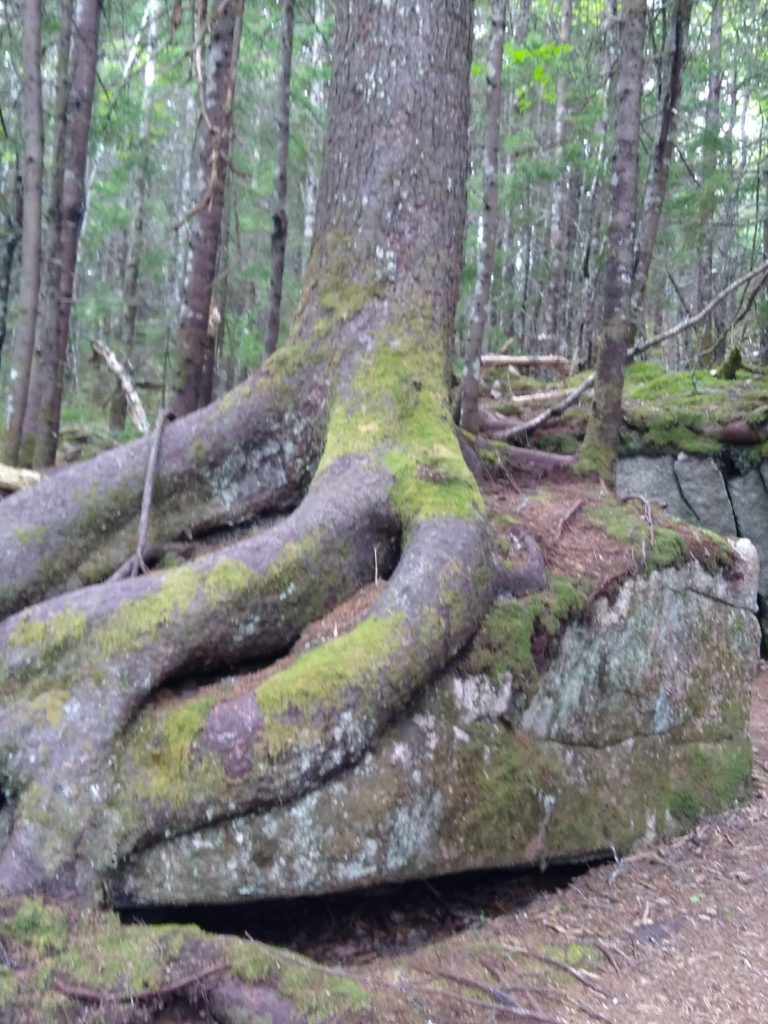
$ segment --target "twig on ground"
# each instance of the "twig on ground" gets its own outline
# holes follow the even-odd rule
[[[64,979],[54,979],[53,984],[54,988],[63,994],[84,1002],[103,1003],[121,1003],[144,1002],[173,995],[229,968],[229,963],[220,963],[159,987],[128,993],[118,993],[107,990],[100,990],[69,982]]]
[[[573,504],[564,514],[558,522],[550,542],[553,544],[559,543],[564,528],[576,513],[586,502],[586,498],[582,497],[577,500]]]
[[[578,969],[558,959],[521,947],[505,943],[501,943],[499,948],[516,956],[522,956],[530,958],[561,970],[573,977],[586,987],[590,989],[609,999],[609,993],[594,981],[586,971]]]

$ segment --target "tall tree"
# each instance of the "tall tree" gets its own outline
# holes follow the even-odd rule
[[[717,199],[716,191],[712,183],[718,166],[721,91],[723,78],[722,53],[723,0],[712,0],[708,57],[709,63],[700,178],[704,198],[701,203],[701,232],[697,280],[697,309],[703,309],[713,297],[713,283],[715,239],[713,222]],[[700,349],[708,352],[708,358],[722,356],[722,345],[719,353],[713,350],[715,339],[715,319],[713,314],[705,321]]]
[[[612,189],[602,328],[598,346],[594,399],[585,437],[579,455],[581,470],[596,471],[607,480],[613,481],[621,421],[621,405],[626,357],[634,335],[631,313],[631,297],[635,224],[638,184],[638,161],[641,119],[641,101],[643,77],[643,52],[646,0],[623,0],[619,37],[619,66],[614,123],[614,146],[612,160]]]
[[[20,315],[14,348],[9,399],[10,414],[5,456],[9,463],[15,465],[18,457],[34,348],[41,270],[43,161],[43,127],[41,57],[42,8],[40,0],[32,0],[24,6],[23,37],[23,135],[24,141],[23,168],[22,249],[19,293]]]
[[[294,0],[282,0],[280,72],[278,82],[277,124],[278,130],[277,160],[274,203],[272,215],[270,296],[267,320],[267,329],[265,341],[265,355],[269,356],[276,350],[278,341],[288,225],[288,217],[286,204],[288,185],[288,149],[290,130],[290,89],[293,48]]]
[[[86,198],[85,175],[97,63],[101,0],[77,0],[71,32],[71,53],[61,45],[59,94],[64,100],[65,111],[59,120],[57,142],[64,156],[60,167],[54,170],[61,183],[60,204],[53,216],[61,234],[53,240],[57,251],[49,257],[50,264],[46,272],[52,291],[41,324],[42,335],[36,342],[37,357],[28,395],[22,432],[21,462],[44,466],[53,464],[58,443],[61,407],[80,232],[84,215]],[[68,29],[62,25],[60,44],[68,43]]]
[[[224,818],[288,801],[361,757],[387,722],[470,639],[493,599],[497,583],[480,495],[459,451],[448,406],[446,379],[458,294],[465,218],[472,6],[467,0],[421,0],[419,11],[402,17],[372,0],[338,0],[336,45],[313,253],[289,346],[282,348],[259,374],[215,405],[169,424],[164,434],[152,513],[154,557],[169,542],[219,531],[259,515],[296,510],[273,526],[212,550],[179,569],[108,582],[44,600],[48,594],[88,581],[105,580],[132,550],[149,442],[137,442],[45,479],[37,489],[0,502],[0,557],[3,572],[0,679],[0,776],[14,800],[13,829],[0,854],[0,889],[8,892],[35,889],[92,900],[99,882],[138,847]],[[170,703],[155,695],[165,681],[276,656],[312,621],[375,577],[392,575],[360,625],[319,652],[309,653],[256,689],[191,688]],[[77,720],[63,713],[52,727],[34,698],[51,689],[83,710]],[[150,781],[173,735],[171,791]],[[37,599],[44,602],[16,616],[13,611]],[[12,742],[20,729],[24,736],[23,753]]]
[[[211,397],[205,384],[204,367],[207,359],[213,360],[214,339],[208,330],[221,234],[226,181],[233,124],[232,120],[239,44],[244,0],[213,0],[208,15],[210,22],[207,46],[204,41],[204,23],[198,25],[199,41],[194,57],[199,89],[201,128],[201,140],[198,179],[198,197],[191,228],[189,257],[175,361],[172,406],[176,415],[184,415],[206,404]],[[199,3],[197,12],[204,17],[207,5]]]
[[[659,78],[657,123],[652,147],[634,248],[634,268],[632,290],[632,315],[636,329],[642,329],[641,318],[651,262],[656,242],[675,139],[675,129],[682,84],[689,25],[694,0],[675,0],[667,15],[666,34]]]
[[[498,230],[499,210],[498,182],[501,117],[502,67],[506,20],[507,0],[494,0],[492,11],[487,75],[485,136],[483,151],[484,189],[483,229],[465,358],[461,398],[461,426],[476,434],[480,425],[479,406],[481,358],[491,289],[491,282]]]

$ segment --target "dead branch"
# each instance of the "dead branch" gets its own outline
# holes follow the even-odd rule
[[[697,313],[684,319],[677,324],[646,341],[633,347],[628,351],[627,358],[629,360],[653,347],[678,335],[686,330],[695,326],[707,318],[718,305],[733,292],[756,277],[763,275],[768,275],[768,260],[765,260],[755,268],[734,281],[719,293]]]
[[[561,399],[568,396],[573,389],[566,391],[557,388],[544,391],[529,392],[522,394],[510,394],[508,398],[504,399],[496,400],[497,403],[507,404],[512,403],[516,405],[526,405],[547,402],[551,400]],[[494,404],[494,401],[487,404]]]
[[[577,500],[573,504],[564,514],[559,520],[551,539],[551,543],[555,544],[559,543],[564,528],[570,520],[585,503],[586,499],[582,497]]]
[[[112,581],[149,572],[144,556],[148,533],[153,489],[157,471],[161,438],[166,421],[174,418],[172,413],[169,409],[161,408],[158,413],[154,433],[147,464],[140,516],[136,553],[122,565],[116,571],[109,579]]]
[[[528,957],[552,967],[558,968],[573,977],[586,987],[591,989],[606,998],[610,998],[610,994],[593,980],[588,973],[557,959],[522,947],[500,942],[499,947],[512,955]]]
[[[509,355],[501,353],[483,354],[481,361],[481,367],[497,366],[520,367],[530,367],[535,366],[554,369],[563,379],[569,375],[570,365],[569,360],[565,357],[554,355]]]
[[[627,361],[672,338],[703,321],[717,306],[734,291],[754,278],[760,275],[768,276],[768,259],[753,270],[743,275],[720,292],[701,310],[693,316],[687,317],[674,326],[640,344],[633,346],[627,353]],[[533,418],[522,423],[516,423],[506,428],[489,432],[489,436],[499,440],[509,440],[528,433],[537,428],[554,416],[558,415],[577,402],[586,391],[594,384],[595,376],[593,372],[561,402],[543,411]]]
[[[149,425],[145,409],[129,373],[117,355],[104,343],[96,340],[91,342],[94,354],[103,360],[108,369],[115,375],[126,400],[132,421],[141,434],[146,435],[149,431]]]
[[[517,423],[505,429],[495,431],[491,434],[495,439],[508,441],[526,434],[533,430],[554,416],[558,415],[577,402],[581,397],[592,385],[596,375],[592,373],[575,389],[569,392],[563,400],[543,411],[536,416],[522,423]]]
[[[21,490],[38,482],[41,478],[39,473],[31,470],[13,467],[4,464],[0,464],[0,490],[13,491]]]
[[[220,963],[156,988],[139,990],[138,992],[118,993],[108,990],[95,989],[57,978],[53,982],[54,988],[61,993],[84,1002],[99,1003],[122,1003],[145,1002],[170,996],[201,982],[214,974],[229,969],[230,963]]]

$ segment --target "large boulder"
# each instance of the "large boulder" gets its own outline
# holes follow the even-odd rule
[[[695,562],[626,581],[611,600],[601,598],[567,626],[534,677],[503,661],[482,673],[468,673],[466,658],[405,710],[364,760],[288,807],[252,815],[165,841],[135,854],[118,868],[111,882],[112,898],[121,906],[233,902],[334,891],[475,868],[520,866],[626,852],[638,843],[685,830],[699,815],[731,806],[749,787],[752,752],[747,732],[750,684],[759,653],[759,628],[755,617],[758,564],[753,545],[739,540],[732,567],[711,575]]]

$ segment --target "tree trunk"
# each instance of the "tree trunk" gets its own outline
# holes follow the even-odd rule
[[[485,136],[483,157],[484,187],[483,237],[479,257],[462,381],[461,426],[475,435],[480,427],[479,403],[481,370],[480,362],[486,326],[498,227],[498,183],[501,112],[501,79],[506,19],[506,0],[493,0],[487,79]]]
[[[290,87],[293,46],[294,0],[283,0],[282,9],[280,70],[278,85],[277,121],[278,133],[277,163],[274,201],[272,215],[273,225],[271,239],[271,269],[270,292],[265,343],[265,357],[275,353],[278,342],[288,224],[287,206],[288,152],[290,125]]]
[[[21,176],[19,172],[17,159],[16,166],[12,172],[12,182],[6,208],[3,211],[0,221],[2,228],[0,228],[0,360],[5,348],[8,327],[9,303],[16,251],[20,242],[22,230],[21,226],[23,201]]]
[[[763,186],[763,194],[762,198],[763,208],[762,241],[762,256],[764,261],[768,259],[768,159],[764,155],[760,176]],[[760,361],[762,365],[768,364],[768,302],[764,299],[760,306],[759,322],[760,326]]]
[[[642,319],[648,275],[655,246],[675,139],[677,111],[681,91],[687,39],[693,0],[675,0],[669,15],[662,63],[657,123],[635,243],[634,272],[632,291],[632,315],[635,329],[642,332]]]
[[[627,350],[632,343],[631,297],[635,217],[636,213],[645,16],[646,0],[624,0],[621,16],[613,159],[611,212],[608,237],[608,258],[605,274],[604,311],[598,350],[593,404],[584,440],[579,453],[579,469],[584,472],[596,471],[606,480],[613,482],[621,421],[621,403]]]
[[[145,209],[149,180],[151,110],[155,72],[156,27],[158,0],[149,0],[147,7],[147,44],[148,56],[144,74],[144,84],[138,142],[139,152],[138,164],[135,171],[133,192],[134,212],[129,231],[123,278],[123,308],[120,336],[121,353],[130,365],[135,344],[136,324],[138,308],[138,284],[143,246]],[[121,431],[125,428],[127,409],[125,392],[121,387],[110,405],[110,430]]]
[[[41,30],[42,12],[40,0],[30,0],[24,6],[23,35],[23,133],[24,143],[21,266],[19,288],[20,315],[14,347],[9,394],[10,417],[5,456],[8,463],[16,465],[18,458],[33,356],[41,269],[43,158],[42,87],[41,72]]]
[[[173,548],[265,515],[275,524],[209,550],[183,567],[64,592],[81,583],[103,581],[134,549],[149,441],[140,441],[67,469],[0,503],[1,602],[6,619],[0,626],[0,771],[13,825],[0,854],[0,890],[11,893],[35,890],[88,903],[108,892],[110,873],[136,850],[213,822],[288,802],[362,758],[388,721],[468,642],[495,597],[495,575],[480,495],[459,451],[447,403],[446,370],[452,340],[464,232],[472,13],[469,0],[422,0],[417,14],[393,18],[390,8],[364,0],[340,0],[315,244],[289,346],[282,348],[260,373],[216,404],[168,425],[162,436],[150,539],[156,549]],[[360,624],[256,685],[247,675],[235,685],[210,678],[283,654],[305,626],[373,579],[382,581],[379,595]]]
[[[718,140],[722,78],[722,61],[721,57],[723,12],[721,0],[712,0],[709,48],[709,78],[708,82],[701,170],[700,175],[706,198],[701,207],[701,234],[697,279],[697,309],[703,309],[713,298],[713,284],[715,233],[714,216],[717,202],[715,190],[708,186],[708,179],[716,172],[718,163]],[[714,315],[706,319],[702,328],[698,350],[703,351],[711,350],[715,338]],[[724,354],[721,347],[720,351],[710,352],[709,358],[717,362]]]
[[[203,377],[206,354],[211,345],[208,327],[221,234],[226,180],[229,158],[237,62],[244,0],[215,0],[210,11],[210,40],[204,57],[198,53],[196,59],[201,97],[202,139],[199,168],[199,196],[191,229],[189,258],[175,360],[172,407],[178,417],[203,406]]]
[[[70,91],[70,54],[73,25],[73,0],[61,0],[59,13],[60,21],[57,49],[57,72],[54,111],[55,141],[50,178],[46,241],[32,367],[26,399],[19,458],[22,465],[30,465],[34,462],[37,431],[42,413],[44,383],[54,374],[54,354],[59,318],[62,252],[62,201],[67,143],[67,122]]]
[[[569,169],[564,164],[566,105],[568,85],[568,75],[565,67],[560,67],[557,81],[554,120],[554,161],[560,172],[554,185],[550,215],[549,256],[549,279],[544,318],[544,333],[548,339],[549,350],[554,353],[562,350],[566,302],[566,248]],[[572,20],[572,0],[563,0],[561,8],[561,18],[559,42],[564,47],[570,44]]]

